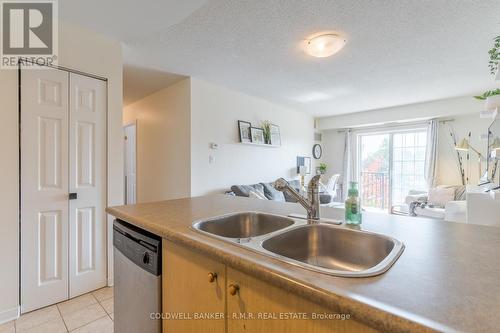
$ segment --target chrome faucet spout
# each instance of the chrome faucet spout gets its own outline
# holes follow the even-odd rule
[[[321,175],[316,175],[310,180],[308,187],[308,198],[306,199],[295,190],[289,184],[285,179],[281,178],[275,181],[274,185],[275,189],[279,191],[286,192],[297,200],[297,202],[305,208],[307,212],[307,216],[308,220],[313,222],[320,220],[319,211],[319,189],[320,179]]]

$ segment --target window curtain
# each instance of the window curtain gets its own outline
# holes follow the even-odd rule
[[[355,171],[354,172],[354,167],[352,149],[352,131],[349,129],[345,131],[345,142],[343,160],[343,167],[342,190],[342,200],[346,200],[348,192],[349,182],[353,180]]]
[[[427,132],[427,143],[425,159],[425,172],[424,176],[427,183],[428,188],[435,187],[437,179],[437,166],[438,144],[438,121],[434,119],[429,122]]]

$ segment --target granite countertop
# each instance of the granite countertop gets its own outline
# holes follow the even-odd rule
[[[428,331],[497,332],[500,325],[500,258],[500,228],[455,223],[366,212],[361,229],[382,233],[400,239],[406,246],[404,252],[389,271],[379,276],[366,278],[349,278],[335,277],[303,269],[202,234],[190,229],[192,222],[200,219],[237,211],[258,211],[286,215],[290,213],[304,213],[303,208],[296,204],[218,195],[108,208],[108,213],[172,241],[189,246],[230,266],[257,277],[339,312],[350,313],[355,320],[387,332],[424,332]],[[343,211],[335,208],[321,208],[322,217],[341,218]]]

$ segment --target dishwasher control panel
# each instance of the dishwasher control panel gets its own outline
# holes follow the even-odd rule
[[[115,220],[113,227],[113,244],[115,249],[119,251],[135,264],[145,270],[157,276],[161,274],[161,237],[157,236],[139,228],[120,220]]]

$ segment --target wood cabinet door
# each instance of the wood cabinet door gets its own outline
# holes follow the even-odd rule
[[[163,274],[162,278],[163,292],[163,303],[162,307],[163,319],[163,333],[197,332],[212,333],[225,333],[225,265],[210,259],[202,255],[163,239]],[[210,279],[215,276],[208,274],[216,274],[216,278]]]
[[[334,314],[335,312],[290,293],[260,280],[228,267],[227,272],[227,311],[228,333],[253,332],[257,333],[268,332],[304,333],[343,332],[377,332],[372,329],[353,320],[319,319],[311,319],[314,314]],[[234,286],[238,286],[236,294],[232,295],[235,290]]]

